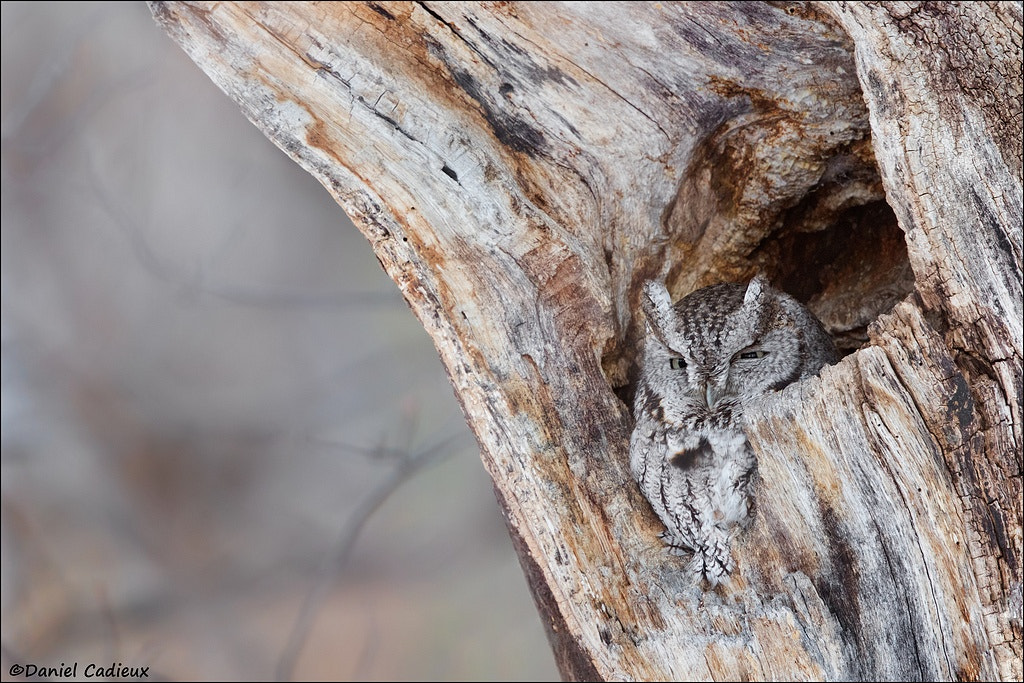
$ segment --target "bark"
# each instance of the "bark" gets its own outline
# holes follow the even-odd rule
[[[1018,606],[1009,605],[1021,579],[1022,272],[1021,11],[1020,3],[154,3],[154,17],[265,134],[323,183],[363,232],[437,346],[480,447],[563,674],[567,679],[1021,679],[1022,636]],[[660,525],[628,475],[629,397],[635,373],[639,286],[648,278],[663,277],[676,297],[713,282],[743,280],[758,272],[808,303],[849,355],[817,377],[768,398],[748,430],[759,459],[755,521],[738,543],[735,581],[713,592],[695,584],[657,540]]]

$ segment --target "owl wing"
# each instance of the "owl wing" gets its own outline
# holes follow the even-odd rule
[[[699,499],[707,494],[706,487],[694,486],[693,474],[699,470],[698,464],[703,460],[704,450],[711,450],[706,440],[664,422],[660,404],[644,385],[638,390],[636,416],[637,422],[631,437],[630,450],[630,471],[655,512],[667,529],[663,537],[672,548],[694,549],[696,533],[699,527]]]
[[[671,427],[663,421],[663,410],[658,399],[644,383],[640,384],[635,403],[636,424],[631,436],[630,447],[630,469],[642,492],[652,506],[656,514],[664,522],[667,511],[664,498],[660,493],[661,484],[667,462],[668,441]]]

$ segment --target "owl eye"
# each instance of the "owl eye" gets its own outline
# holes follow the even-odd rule
[[[737,356],[741,359],[759,359],[763,358],[769,354],[769,352],[764,350],[752,350],[742,352]]]
[[[681,370],[686,367],[686,363],[685,359],[681,358],[670,358],[670,368],[674,370]]]

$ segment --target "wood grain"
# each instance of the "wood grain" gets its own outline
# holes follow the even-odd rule
[[[1021,679],[1021,628],[1007,611],[1007,599],[1021,576],[1021,10],[1016,3],[153,3],[153,16],[270,139],[324,184],[361,230],[433,339],[476,437],[566,679]],[[756,520],[739,545],[737,580],[713,592],[692,584],[657,540],[659,524],[627,474],[628,399],[638,330],[637,295],[644,279],[663,277],[676,296],[713,282],[742,280],[760,271],[807,301],[854,353],[821,375],[768,398],[748,429],[760,461]]]

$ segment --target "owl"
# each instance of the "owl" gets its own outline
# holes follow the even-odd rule
[[[794,298],[773,288],[760,275],[747,284],[718,284],[695,291],[673,305],[665,285],[651,281],[645,283],[641,299],[646,321],[646,333],[634,406],[635,425],[630,444],[630,469],[641,490],[666,528],[661,537],[674,555],[692,555],[690,566],[694,573],[714,586],[726,581],[735,566],[731,551],[732,538],[749,521],[752,503],[750,485],[757,461],[743,431],[743,411],[759,397],[817,373],[825,365],[836,361],[835,345],[817,318]]]

